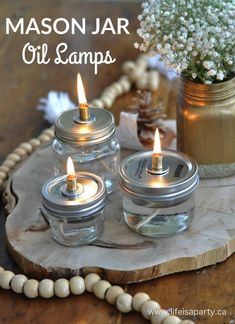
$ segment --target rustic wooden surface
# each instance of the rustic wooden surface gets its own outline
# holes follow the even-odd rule
[[[120,64],[128,58],[135,58],[138,54],[131,44],[136,40],[135,31],[137,24],[136,17],[140,11],[139,4],[127,1],[119,3],[100,1],[96,1],[96,10],[90,10],[95,1],[77,1],[71,0],[65,1],[56,0],[52,1],[38,0],[31,2],[27,0],[13,1],[2,0],[0,8],[0,69],[1,73],[0,84],[0,114],[1,118],[0,139],[0,161],[20,143],[38,135],[40,131],[48,125],[42,118],[42,114],[35,109],[38,98],[46,95],[49,90],[55,89],[69,92],[73,100],[76,100],[76,92],[75,85],[77,66],[39,66],[35,64],[27,66],[20,61],[20,51],[24,43],[29,40],[27,36],[4,36],[4,25],[6,17],[34,17],[38,19],[48,16],[53,17],[85,16],[91,19],[95,17],[128,17],[131,22],[132,35],[115,38],[115,43],[110,35],[93,38],[71,39],[71,44],[75,47],[78,42],[81,49],[89,48],[94,50],[105,49],[112,46],[112,51],[118,59],[116,64],[102,68],[97,76],[92,75],[92,67],[84,65],[81,69],[84,76],[84,80],[90,90],[88,94],[89,99],[98,96],[102,89],[112,81],[116,80],[120,74]],[[162,278],[143,283],[129,285],[125,287],[128,292],[132,294],[138,291],[149,293],[152,298],[157,300],[164,308],[172,307],[180,309],[210,309],[214,310],[225,309],[227,315],[210,317],[206,315],[195,317],[196,323],[209,324],[226,324],[235,320],[235,289],[234,285],[235,271],[235,254],[226,261],[215,266],[208,267],[201,271],[194,271],[167,276]],[[131,323],[138,324],[147,322],[138,314],[134,313],[122,315],[112,306],[88,293],[78,297],[72,296],[64,300],[54,299],[50,301],[39,299],[32,301],[8,291],[0,290],[0,322],[9,324],[28,323],[95,323],[119,324]],[[6,251],[4,223],[5,221],[3,208],[1,205],[0,229],[0,263],[6,268],[20,271],[13,260]],[[114,109],[125,107],[129,102],[129,95],[118,100]],[[45,40],[52,46],[61,41],[61,37],[53,35]],[[41,42],[45,41],[42,36],[37,36],[36,41]]]
[[[136,234],[127,227],[123,219],[121,190],[118,190],[110,196],[104,212],[105,220],[104,234],[94,244],[77,248],[70,248],[61,246],[52,239],[49,227],[41,213],[41,189],[44,182],[52,175],[53,163],[51,143],[48,144],[39,149],[16,170],[8,182],[5,195],[12,209],[7,217],[6,226],[7,241],[10,253],[16,260],[18,264],[28,276],[42,278],[46,276],[55,279],[66,276],[69,278],[75,274],[85,275],[90,272],[96,272],[111,283],[123,284],[148,280],[177,272],[197,269],[223,261],[229,257],[235,250],[235,219],[233,213],[235,205],[232,201],[235,194],[235,176],[222,179],[202,180],[196,192],[195,207],[195,214],[189,230],[175,236],[161,239],[153,239]],[[128,152],[124,151],[123,156]]]

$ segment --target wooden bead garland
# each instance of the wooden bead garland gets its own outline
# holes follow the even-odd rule
[[[72,277],[69,281],[63,278],[53,281],[49,279],[44,279],[40,281],[33,279],[28,279],[25,275],[19,274],[15,275],[12,271],[5,270],[0,266],[0,287],[4,289],[11,289],[17,293],[22,293],[29,298],[35,298],[39,296],[47,299],[56,296],[63,299],[71,294],[80,295],[85,291],[92,292],[99,298],[106,299],[109,304],[116,304],[117,308],[120,312],[126,313],[135,310],[140,312],[145,318],[150,319],[152,324],[194,324],[194,321],[186,320],[181,321],[178,317],[170,315],[166,310],[160,309],[160,305],[156,302],[150,299],[148,295],[142,292],[135,294],[134,297],[127,293],[119,286],[113,286],[107,281],[101,280],[100,276],[94,273],[90,273],[84,278],[77,276]],[[101,99],[94,99],[89,105],[93,107],[110,109],[117,97],[129,91],[133,82],[140,89],[147,89],[153,91],[158,88],[159,76],[158,71],[147,71],[147,55],[140,55],[136,62],[128,61],[123,64],[123,70],[125,75],[121,76],[119,80],[110,85],[103,93]],[[0,188],[8,177],[11,170],[21,161],[29,155],[42,144],[50,141],[54,136],[54,129],[51,127],[42,132],[38,138],[34,138],[29,141],[21,144],[10,154],[7,157],[0,167]],[[156,313],[150,315],[156,309]]]

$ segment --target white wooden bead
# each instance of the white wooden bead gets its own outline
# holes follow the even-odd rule
[[[83,293],[85,290],[85,283],[83,278],[79,276],[75,276],[71,278],[69,282],[71,294],[72,292],[75,295],[79,295],[83,294]]]
[[[103,106],[107,109],[111,108],[113,103],[113,99],[112,101],[109,97],[104,97],[101,99],[103,103]]]
[[[106,93],[101,96],[101,100],[104,98],[109,98],[112,102],[113,105],[114,100],[115,102],[116,96],[112,95],[113,94],[106,92],[108,93]]]
[[[7,270],[0,273],[0,287],[2,287],[2,288],[7,290],[11,288],[10,285],[10,283],[12,279],[15,275],[13,272]]]
[[[136,293],[133,298],[133,308],[137,311],[139,312],[144,302],[148,301],[149,299],[150,301],[150,296],[148,294],[141,292],[140,293]]]
[[[169,312],[165,311],[167,310],[159,309],[161,310],[157,310],[154,314],[150,316],[151,322],[153,324],[161,324],[162,322],[165,318],[170,316]]]
[[[151,314],[155,313],[154,312],[154,310],[159,310],[160,308],[160,306],[156,301],[150,300],[148,301],[147,301],[142,304],[141,311],[142,316],[147,319],[150,319]]]
[[[145,54],[140,54],[137,59],[136,61],[137,65],[139,62],[146,62],[146,64],[149,58],[149,56]]]
[[[55,137],[54,136],[54,129],[50,128],[49,128],[45,130],[44,130],[42,134],[45,135],[49,136],[51,138]]]
[[[131,295],[127,293],[124,293],[120,295],[117,297],[116,303],[116,306],[119,311],[123,313],[127,313],[131,311],[132,309],[132,297]]]
[[[0,171],[6,174],[7,176],[10,170],[10,168],[6,166],[0,166]]]
[[[131,86],[131,82],[128,80],[122,80],[118,82],[120,83],[120,84],[124,93],[126,93],[130,90]]]
[[[107,291],[105,296],[108,303],[113,304],[113,305],[116,304],[116,300],[119,295],[125,292],[124,291],[120,286],[111,286]]]
[[[135,70],[136,66],[136,64],[132,61],[127,61],[125,62],[124,62],[122,66],[122,70],[124,74],[130,75],[131,72]]]
[[[14,161],[10,160],[5,160],[2,165],[7,167],[11,169],[15,166],[16,163]]]
[[[149,80],[148,84],[147,85],[147,89],[153,92],[154,90],[155,92],[158,88],[159,84],[157,80]]]
[[[58,279],[55,281],[54,288],[55,294],[57,297],[64,298],[68,296],[69,296],[70,292],[69,287],[69,281],[67,279],[61,278],[62,279]]]
[[[41,143],[38,139],[34,138],[29,141],[29,142],[32,146],[34,149],[40,146],[41,144]]]
[[[181,324],[195,324],[195,322],[190,320],[184,320],[179,323]]]
[[[101,299],[105,299],[105,295],[107,290],[111,287],[111,285],[108,281],[104,280],[100,280],[96,282],[93,286],[93,292],[95,295],[97,297]]]
[[[8,155],[6,159],[9,160],[11,160],[15,162],[19,162],[21,159],[19,155],[15,153],[12,153]]]
[[[115,87],[112,87],[112,84],[111,86],[107,88],[102,92],[101,97],[104,96],[108,95],[114,98],[116,98],[118,96],[118,92]]]
[[[144,71],[142,69],[136,68],[130,75],[129,77],[132,82],[136,82],[143,77],[144,73]]]
[[[104,106],[102,100],[98,99],[93,100],[90,104],[90,107],[99,108],[103,108]]]
[[[52,280],[48,279],[44,279],[40,281],[39,286],[39,295],[44,298],[52,298],[54,295],[54,282]]]
[[[170,316],[166,317],[163,321],[162,324],[177,324],[181,323],[181,319],[179,317],[175,316]]]
[[[25,283],[28,279],[25,275],[21,274],[18,274],[14,276],[12,280],[10,285],[13,291],[19,294],[23,293],[23,288]]]
[[[85,280],[85,287],[88,292],[93,292],[93,287],[96,282],[102,279],[100,277],[98,274],[92,273],[90,274],[89,274],[85,277],[84,282]]]
[[[0,273],[4,271],[5,271],[3,267],[0,267]]]
[[[51,140],[51,137],[45,134],[42,134],[37,138],[41,141],[39,142],[45,143]]]
[[[148,88],[148,80],[146,76],[143,76],[143,77],[139,79],[136,81],[136,85],[137,89],[142,90],[144,90]]]
[[[123,88],[121,84],[119,83],[121,82],[116,82],[114,83],[113,83],[111,87],[116,91],[116,96],[121,96],[123,93]]]
[[[34,298],[38,297],[38,290],[39,284],[38,280],[32,279],[30,279],[26,281],[23,287],[23,291],[26,297],[33,299]]]
[[[85,282],[85,286],[87,291],[89,292],[93,292],[93,285],[98,281],[101,279],[99,275],[94,273],[90,273],[92,274],[88,274],[85,278],[84,280]]]
[[[147,66],[147,61],[145,60],[140,60],[136,62],[137,67],[138,69],[142,69],[143,71],[146,70]]]
[[[33,150],[33,148],[31,144],[29,143],[23,142],[25,143],[22,143],[18,146],[23,149],[28,153],[31,153]]]
[[[25,158],[27,156],[27,152],[23,149],[19,147],[17,148],[16,148],[13,152],[19,156],[21,158]]]
[[[0,179],[5,180],[7,176],[7,174],[1,171],[0,172]]]

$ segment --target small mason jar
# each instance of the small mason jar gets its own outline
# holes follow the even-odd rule
[[[107,195],[106,188],[102,179],[94,174],[86,172],[77,172],[78,192],[74,194],[67,192],[66,187],[67,176],[65,175],[50,179],[43,185],[42,192],[42,202],[43,206],[42,210],[43,214],[49,223],[52,236],[59,243],[66,246],[75,246],[87,244],[94,241],[102,234],[104,226],[104,218],[103,213],[107,199]]]
[[[143,235],[151,237],[164,237],[177,234],[187,229],[193,217],[195,208],[194,198],[194,194],[199,182],[198,169],[196,162],[184,154],[179,152],[166,150],[162,152],[163,160],[163,170],[162,174],[152,174],[151,167],[152,152],[140,152],[133,155],[129,156],[121,163],[119,171],[120,175],[120,183],[123,193],[123,208],[125,223],[134,231]]]
[[[66,167],[66,161],[69,155],[74,160],[75,169],[79,171],[88,171],[100,175],[105,182],[108,194],[114,191],[118,181],[118,167],[120,159],[120,146],[116,137],[115,134],[116,129],[113,115],[107,110],[95,108],[89,108],[90,118],[88,121],[84,122],[79,119],[78,113],[78,109],[69,110],[59,115],[55,123],[55,135],[56,137],[52,144],[53,150],[55,171],[55,175],[60,175],[65,173]]]

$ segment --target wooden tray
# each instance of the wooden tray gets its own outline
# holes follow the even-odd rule
[[[196,214],[189,230],[179,235],[170,238],[152,239],[136,234],[129,229],[124,222],[122,214],[121,193],[117,192],[110,197],[105,213],[105,230],[103,236],[95,244],[83,247],[70,248],[59,245],[51,238],[50,231],[40,212],[41,204],[41,188],[43,183],[52,173],[52,153],[49,145],[39,149],[30,157],[21,164],[9,180],[4,194],[8,201],[7,208],[10,213],[6,222],[6,230],[9,252],[26,274],[38,277],[48,276],[53,278],[62,277],[68,277],[78,273],[83,275],[89,272],[97,272],[112,283],[126,283],[143,281],[177,272],[196,269],[223,261],[231,255],[235,250],[235,177],[213,180],[202,180],[196,195]]]

